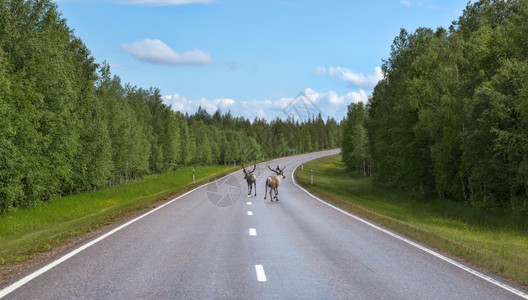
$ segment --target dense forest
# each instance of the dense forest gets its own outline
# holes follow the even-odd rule
[[[528,181],[528,0],[495,1],[483,0],[468,4],[462,15],[447,29],[418,28],[413,34],[403,29],[393,42],[390,56],[382,65],[384,77],[377,85],[369,102],[349,105],[346,121],[342,123],[342,138],[343,158],[346,165],[380,181],[398,187],[455,199],[476,207],[506,209],[512,211],[527,211]]]
[[[75,36],[62,17],[55,4],[48,0],[0,0],[0,215],[16,207],[23,207],[50,200],[58,196],[119,184],[144,175],[165,172],[187,165],[228,164],[338,147],[340,142],[339,124],[333,119],[322,120],[321,114],[301,123],[291,119],[267,121],[262,119],[249,120],[218,111],[211,115],[202,108],[192,115],[185,115],[164,104],[159,90],[155,88],[145,89],[121,83],[120,77],[112,76],[108,64],[98,65],[83,42]]]

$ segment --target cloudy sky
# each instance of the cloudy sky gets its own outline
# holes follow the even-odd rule
[[[160,89],[166,103],[176,110],[193,114],[200,105],[212,114],[219,108],[223,113],[230,110],[233,115],[251,119],[264,118],[269,121],[277,117],[285,118],[292,114],[291,105],[310,107],[307,112],[321,112],[324,118],[332,117],[339,121],[343,118],[350,103],[367,100],[380,77],[382,60],[389,58],[391,44],[402,27],[412,32],[419,27],[447,27],[461,15],[467,0],[263,0],[55,0],[68,25],[85,43],[98,63],[107,62],[124,83],[146,88],[155,87]]]

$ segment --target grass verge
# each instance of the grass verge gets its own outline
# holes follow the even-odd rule
[[[482,211],[467,206],[462,203],[394,189],[377,184],[372,179],[363,177],[347,170],[341,160],[341,154],[312,161],[304,165],[304,170],[298,168],[295,177],[299,184],[329,202],[348,211],[364,217],[425,244],[463,259],[477,266],[528,287],[528,219],[521,215]],[[310,170],[314,171],[314,186],[310,185]]]
[[[161,201],[169,199],[180,193],[236,170],[231,166],[212,166],[208,167],[195,167],[196,184],[192,184],[192,173],[193,167],[186,167],[161,175],[151,175],[124,185],[60,198],[51,202],[24,209],[20,209],[0,217],[0,267],[10,266],[30,260],[53,249],[68,243],[73,239],[122,218],[130,217],[145,209],[149,208]]]

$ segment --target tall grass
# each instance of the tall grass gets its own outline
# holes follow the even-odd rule
[[[218,177],[235,170],[232,166],[213,166],[209,167],[195,167],[196,184],[192,184],[192,167],[187,167],[165,174],[148,176],[140,180],[132,181],[125,185],[60,198],[50,202],[27,208],[13,211],[6,215],[0,217],[0,265],[10,264],[27,260],[50,250],[67,242],[72,238],[94,230],[102,226],[110,223],[123,216],[134,214],[138,211],[145,209],[164,199],[208,181],[214,177]]]
[[[475,265],[522,284],[528,287],[528,219],[521,214],[515,214],[498,211],[490,211],[480,210],[462,203],[421,194],[398,190],[375,183],[372,179],[363,177],[345,168],[340,155],[314,160],[304,165],[304,170],[297,169],[296,177],[300,184],[332,203],[431,246],[459,257]],[[310,170],[314,171],[314,186],[310,186]]]

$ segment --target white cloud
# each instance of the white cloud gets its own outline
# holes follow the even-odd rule
[[[197,111],[198,107],[202,107],[211,114],[212,114],[219,109],[224,112],[228,110],[235,104],[235,100],[228,98],[221,97],[211,100],[207,100],[206,98],[202,98],[198,100],[191,100],[177,93],[175,94],[163,96],[163,100],[166,105],[170,105],[173,110],[182,112],[192,114]]]
[[[336,67],[331,67],[327,70],[330,77],[337,77],[344,81],[349,85],[353,87],[366,88],[373,88],[378,82],[378,81],[382,79],[382,75],[381,68],[377,67],[376,66],[374,74],[364,75],[362,72],[358,73],[353,72],[349,69],[340,66]]]
[[[194,108],[191,101],[184,97],[176,93],[171,95],[163,96],[164,102],[166,104],[171,106],[171,107],[174,111],[187,112],[192,111]]]
[[[366,75],[362,72],[356,73],[349,69],[344,67],[339,66],[335,67],[331,65],[329,68],[321,67],[316,68],[316,74],[328,73],[329,76],[333,78],[337,78],[343,81],[350,87],[364,89],[373,89],[378,82],[380,80],[384,77],[380,67],[376,67],[373,74],[368,74]]]
[[[305,96],[309,100],[304,103],[301,102],[297,104],[297,110],[289,108],[288,106],[287,113],[296,120],[304,121],[305,120],[320,113],[324,119],[331,117],[338,121],[340,121],[346,114],[348,105],[352,103],[364,102],[365,104],[368,100],[368,96],[366,91],[362,89],[356,92],[350,92],[341,96],[332,90],[325,92],[319,92],[309,88],[306,88],[302,93],[301,97]],[[285,106],[290,104],[296,98],[283,98]],[[282,119],[286,116],[283,111]]]
[[[322,66],[320,66],[316,68],[315,74],[318,75],[322,74],[326,72],[326,67]]]
[[[366,103],[368,100],[368,96],[365,90],[361,89],[357,92],[350,92],[346,94],[342,95],[338,95],[335,91],[331,90],[324,92],[317,92],[311,89],[307,88],[304,93],[319,109],[323,115],[334,117],[338,121],[345,115],[347,110],[347,106],[352,103],[356,103],[361,102]]]
[[[400,1],[403,5],[408,6],[412,5],[410,4],[412,3],[408,0],[404,0]]]
[[[263,118],[270,122],[277,117],[283,119],[292,116],[294,119],[304,121],[308,116],[292,115],[292,110],[284,110],[290,105],[296,101],[296,96],[307,97],[311,103],[305,103],[313,106],[309,113],[314,116],[320,112],[324,119],[331,117],[338,121],[342,119],[346,113],[347,107],[350,103],[367,102],[368,98],[367,92],[361,89],[357,92],[352,92],[342,95],[337,94],[335,91],[319,92],[307,87],[303,92],[298,95],[291,97],[283,97],[273,100],[268,99],[238,100],[223,97],[212,99],[203,98],[196,100],[191,100],[179,94],[168,95],[163,97],[164,103],[171,106],[173,110],[184,113],[193,114],[197,111],[199,106],[205,109],[209,114],[213,114],[216,110],[220,109],[223,114],[230,110],[233,116],[240,116],[252,120],[255,118]],[[298,103],[294,105],[301,105],[304,103]]]
[[[367,103],[368,99],[368,96],[366,91],[361,89],[359,92],[351,92],[347,94],[347,97],[351,99],[351,102],[357,103],[360,102]]]
[[[122,4],[137,5],[158,6],[166,6],[181,5],[197,3],[201,3],[208,4],[206,3],[211,3],[215,0],[115,0],[114,2]]]
[[[330,105],[333,106],[338,106],[347,105],[351,103],[364,102],[366,103],[368,100],[368,96],[366,91],[361,89],[357,92],[350,92],[344,95],[339,96],[335,91],[331,90],[325,93],[321,93],[308,88],[303,92],[310,100],[316,104],[323,104],[326,106]]]
[[[214,102],[216,105],[220,105],[226,107],[228,107],[234,104],[236,102],[232,99],[228,98],[218,98],[214,100]]]
[[[147,39],[140,41],[136,41],[131,44],[125,44],[121,46],[121,50],[128,53],[138,60],[153,64],[157,64],[171,66],[196,65],[213,65],[214,63],[210,54],[206,52],[196,49],[180,53],[176,52],[159,39]]]

